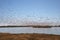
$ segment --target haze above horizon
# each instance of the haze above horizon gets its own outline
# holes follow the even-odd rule
[[[35,23],[36,24],[40,23],[44,23],[47,24],[45,23],[49,24],[47,23],[51,24],[52,22],[53,25],[58,24],[60,24],[60,0],[0,0],[0,25],[9,24],[23,24],[27,23],[28,24]]]

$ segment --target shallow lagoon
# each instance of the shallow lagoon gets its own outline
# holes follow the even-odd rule
[[[49,34],[53,34],[60,35],[60,27],[56,27],[48,28],[38,28],[26,27],[12,27],[14,28],[11,27],[9,28],[0,28],[0,33],[42,33]]]

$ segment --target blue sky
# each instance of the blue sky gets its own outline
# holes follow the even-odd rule
[[[0,0],[0,23],[4,23],[8,22],[12,20],[14,21],[14,18],[17,22],[18,18],[20,21],[21,19],[24,20],[22,19],[29,20],[27,19],[32,20],[33,20],[37,21],[41,19],[38,18],[45,18],[49,17],[47,18],[52,19],[53,22],[55,20],[52,18],[59,18],[56,20],[60,20],[59,17],[60,19],[60,0]],[[43,20],[44,20],[45,19],[43,19]]]

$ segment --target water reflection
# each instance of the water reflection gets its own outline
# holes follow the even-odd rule
[[[14,27],[12,28],[0,28],[0,32],[1,32],[5,33],[3,32],[8,33],[39,33],[52,34],[59,34],[60,36],[60,30],[59,32],[60,28],[60,27],[56,27],[48,28],[38,28],[26,27]]]

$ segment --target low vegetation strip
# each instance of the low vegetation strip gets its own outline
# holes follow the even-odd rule
[[[60,27],[60,26],[50,26],[48,25],[44,26],[36,25],[32,25],[20,26],[14,25],[16,26],[12,25],[7,25],[9,26],[0,26],[0,28],[1,28],[5,27],[3,28],[8,27],[28,27],[39,28],[47,28],[56,27]]]
[[[60,35],[47,34],[34,34],[36,33],[30,34],[22,34],[24,33],[20,34],[14,34],[4,33],[0,33],[0,40],[60,40]]]

